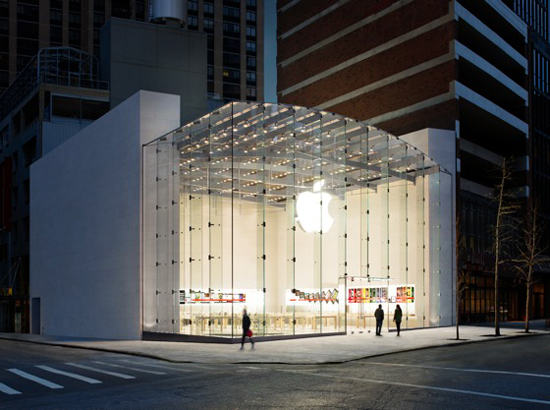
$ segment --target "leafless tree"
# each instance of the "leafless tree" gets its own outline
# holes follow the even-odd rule
[[[494,244],[493,242],[495,260],[494,267],[494,304],[495,316],[494,320],[495,328],[495,336],[500,336],[500,319],[499,268],[505,262],[507,253],[508,245],[513,237],[513,231],[510,222],[517,211],[518,207],[516,196],[510,192],[509,185],[512,179],[511,165],[513,161],[507,158],[503,158],[502,166],[500,168],[499,181],[495,188],[494,198],[492,199],[496,202],[497,210],[496,221],[493,230]]]
[[[459,216],[457,216],[456,223],[456,246],[455,250],[456,254],[456,267],[457,271],[456,284],[456,340],[460,340],[460,334],[459,330],[460,322],[460,316],[461,308],[465,292],[468,287],[469,277],[467,266],[466,239],[462,231],[461,221]]]
[[[549,248],[541,246],[543,231],[539,218],[539,208],[537,203],[529,202],[522,226],[522,237],[520,237],[516,245],[517,249],[517,256],[513,261],[519,277],[524,280],[526,287],[525,324],[525,332],[529,333],[529,319],[530,303],[532,287],[536,281],[534,277],[534,271],[542,265],[550,262],[550,258],[546,254]]]

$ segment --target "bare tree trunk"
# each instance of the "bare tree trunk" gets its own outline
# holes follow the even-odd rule
[[[499,306],[499,302],[498,281],[498,262],[495,269],[495,283],[494,288],[495,296],[494,301],[495,305],[494,310],[495,308],[495,336],[500,336],[499,312],[500,311]]]
[[[506,160],[503,160],[501,183],[499,187],[497,220],[495,230],[495,247],[494,290],[494,306],[495,316],[494,320],[495,328],[495,336],[500,336],[499,315],[499,291],[498,270],[500,261],[501,233],[503,216],[504,188],[507,172],[506,165]]]
[[[525,330],[526,333],[529,333],[529,318],[530,298],[530,287],[531,287],[530,283],[527,283],[527,287],[526,296],[527,297],[526,302]]]

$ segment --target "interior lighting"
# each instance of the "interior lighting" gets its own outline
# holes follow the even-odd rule
[[[326,181],[320,180],[313,184],[313,191],[307,191],[303,192],[298,196],[296,205],[297,211],[297,221],[302,229],[307,233],[320,232],[328,232],[332,226],[334,221],[329,212],[329,205],[333,197],[328,192],[320,192]]]

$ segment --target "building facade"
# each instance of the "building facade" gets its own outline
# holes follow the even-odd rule
[[[2,197],[0,227],[0,264],[2,275],[0,286],[0,331],[28,332],[30,320],[29,313],[29,283],[30,259],[29,255],[30,205],[30,164],[50,152],[69,138],[101,116],[109,110],[109,91],[107,83],[100,81],[98,60],[92,55],[67,47],[43,49],[27,66],[12,85],[0,98],[0,132],[1,138],[0,155],[1,177],[0,192]]]
[[[31,166],[31,295],[33,332],[49,335],[136,339],[143,338],[186,340],[197,338],[229,342],[240,340],[242,309],[248,309],[256,337],[281,338],[324,335],[374,328],[373,312],[380,303],[390,315],[399,304],[403,312],[403,328],[413,328],[451,325],[454,320],[453,242],[441,239],[453,236],[454,218],[453,174],[441,163],[454,163],[454,134],[432,129],[399,139],[378,128],[330,112],[280,104],[232,102],[184,126],[166,132],[169,126],[179,123],[178,96],[141,91],[127,100]],[[386,320],[387,331],[395,325]]]
[[[278,2],[278,96],[280,102],[311,106],[361,119],[387,130],[398,136],[429,127],[453,131],[457,137],[457,210],[467,245],[467,261],[470,279],[462,312],[467,321],[487,321],[494,317],[494,285],[491,271],[493,257],[491,227],[495,212],[489,199],[502,158],[514,156],[512,188],[519,200],[525,202],[537,196],[543,203],[549,192],[544,186],[549,152],[544,128],[548,123],[547,87],[548,79],[547,53],[548,25],[547,2],[534,1],[466,0],[405,0],[328,2],[283,0]],[[524,290],[515,275],[510,272],[504,275],[501,289],[503,304],[499,308],[504,319],[521,319],[524,311]],[[543,317],[549,310],[549,279],[537,285],[532,317]],[[543,295],[546,286],[546,303]]]
[[[112,17],[142,21],[149,21],[151,4],[148,0],[0,0],[0,93],[4,91],[42,47],[69,46],[100,57],[100,28]],[[190,30],[198,30],[208,33],[208,89],[212,96],[223,101],[228,99],[249,100],[263,100],[263,0],[186,0],[187,20],[184,25]]]

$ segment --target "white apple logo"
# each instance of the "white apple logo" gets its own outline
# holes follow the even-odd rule
[[[308,233],[317,232],[321,232],[325,233],[329,231],[333,224],[334,220],[329,213],[329,202],[333,199],[331,195],[326,192],[321,192],[321,189],[325,182],[323,179],[314,183],[313,188],[313,192],[307,191],[300,194],[297,199],[296,209],[297,211],[297,220],[303,230]]]

